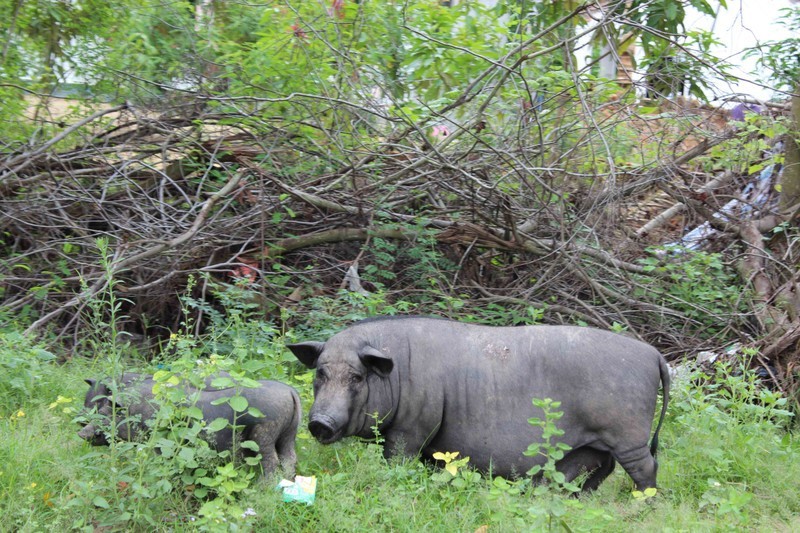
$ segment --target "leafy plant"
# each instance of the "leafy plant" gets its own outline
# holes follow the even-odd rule
[[[115,376],[121,375],[123,371],[122,365],[123,353],[131,347],[127,337],[120,328],[121,323],[126,317],[123,313],[123,304],[128,301],[119,297],[116,289],[120,282],[115,276],[111,247],[107,238],[97,238],[94,242],[97,249],[97,254],[102,272],[102,288],[87,300],[85,315],[89,327],[84,338],[81,342],[90,353],[101,354],[111,374]],[[81,278],[81,289],[84,294],[89,294],[90,290],[85,280]]]
[[[544,462],[531,468],[526,474],[533,477],[533,485],[530,493],[533,499],[527,510],[526,520],[533,528],[551,531],[561,529],[571,531],[570,523],[574,521],[589,530],[602,528],[613,520],[609,514],[593,509],[589,509],[578,499],[563,497],[567,495],[573,495],[580,491],[579,481],[567,480],[564,474],[556,469],[556,465],[571,448],[566,444],[557,440],[566,433],[557,427],[556,422],[563,417],[563,411],[556,411],[562,404],[549,398],[539,399],[535,398],[531,401],[535,407],[542,410],[544,418],[532,417],[528,419],[528,424],[541,429],[541,441],[532,443],[523,453],[528,456],[537,456],[543,458]],[[495,482],[493,488],[507,491],[516,489],[506,483]]]
[[[20,405],[30,401],[35,397],[50,397],[48,375],[56,357],[31,338],[20,333],[0,331],[0,417],[18,409]]]
[[[437,232],[421,224],[410,228],[416,237],[411,242],[377,237],[372,238],[368,247],[372,261],[366,264],[364,270],[364,278],[380,288],[399,286],[421,290],[442,289],[450,286],[447,278],[454,270],[454,264],[444,257],[437,245],[435,236]],[[384,224],[381,229],[400,229],[398,225]]]
[[[760,172],[769,165],[778,165],[784,163],[784,156],[783,152],[771,149],[770,140],[781,138],[789,131],[789,124],[786,117],[772,117],[753,112],[749,112],[744,115],[744,120],[737,123],[737,133],[734,138],[713,148],[707,157],[701,159],[705,167],[711,170],[726,170],[741,174],[750,175]]]
[[[257,444],[251,441],[237,441],[235,430],[232,450],[214,450],[208,440],[213,433],[236,426],[236,418],[245,415],[264,416],[239,393],[244,387],[258,386],[233,360],[211,355],[207,363],[200,363],[191,355],[171,362],[169,370],[159,370],[154,373],[153,401],[157,409],[153,419],[148,422],[151,434],[144,440],[133,442],[118,441],[112,431],[108,438],[117,463],[112,479],[125,487],[124,494],[115,491],[109,492],[106,486],[81,488],[85,495],[81,505],[96,507],[105,524],[123,524],[141,519],[149,520],[153,512],[150,506],[152,498],[167,497],[176,491],[187,495],[189,512],[197,513],[194,523],[199,527],[210,527],[224,523],[235,524],[247,517],[238,502],[241,495],[253,487],[257,478],[256,466],[261,458]],[[195,405],[199,389],[204,388],[207,380],[211,380],[211,386],[231,389],[231,395],[215,400],[215,404],[228,403],[235,414],[233,422],[223,418],[206,421],[200,408]],[[121,411],[112,424],[124,422]]]
[[[662,251],[650,249],[650,256],[638,261],[646,272],[657,272],[663,274],[662,279],[651,278],[646,280],[644,285],[635,290],[635,295],[659,305],[664,305],[678,310],[699,325],[695,329],[699,337],[709,337],[719,332],[727,326],[730,319],[744,303],[741,296],[746,293],[734,271],[725,264],[721,254],[687,250],[677,256],[670,256],[670,250]]]
[[[479,482],[482,478],[480,474],[468,468],[469,457],[464,457],[457,459],[459,452],[437,452],[432,455],[434,459],[444,462],[444,467],[442,471],[432,474],[431,479],[439,483],[448,483],[457,488],[462,489],[472,484]]]
[[[182,299],[185,319],[184,328],[187,334],[183,335],[173,334],[161,352],[167,354],[176,351],[181,354],[193,353],[200,360],[211,354],[225,354],[225,358],[236,361],[236,367],[246,373],[268,379],[284,380],[290,376],[288,363],[295,361],[284,349],[284,341],[278,328],[265,320],[259,292],[248,284],[222,284],[206,275],[201,278],[213,299],[214,305],[205,299],[185,295]],[[194,336],[195,317],[202,317],[207,323],[202,341]],[[170,365],[170,356],[163,359],[165,365]],[[193,278],[189,282],[190,292],[195,282]]]
[[[532,417],[528,419],[528,423],[535,427],[541,428],[541,441],[530,444],[523,454],[527,456],[544,457],[544,463],[533,467],[526,473],[530,476],[542,478],[542,483],[534,487],[534,495],[541,495],[555,489],[574,493],[580,491],[580,487],[571,481],[567,481],[563,473],[556,470],[556,463],[564,457],[571,447],[565,443],[557,441],[557,437],[563,436],[565,431],[557,427],[556,421],[563,417],[564,412],[556,411],[562,403],[548,398],[542,399],[533,398],[532,402],[535,407],[543,411],[544,418]]]
[[[737,530],[748,523],[747,506],[753,498],[753,494],[746,491],[746,487],[736,487],[731,484],[724,485],[716,480],[708,478],[708,490],[703,493],[700,498],[699,510],[711,513],[722,523],[726,524],[726,529],[733,531]]]
[[[115,527],[145,522],[152,524],[158,511],[153,502],[160,498],[169,499],[176,492],[186,495],[186,513],[193,513],[193,522],[199,528],[212,530],[247,523],[249,516],[238,502],[242,494],[252,489],[258,474],[252,467],[259,464],[260,456],[257,444],[251,441],[238,441],[234,430],[232,450],[214,450],[207,439],[215,432],[235,427],[239,416],[264,416],[239,393],[243,388],[259,386],[253,378],[288,376],[278,360],[263,360],[280,355],[282,348],[274,338],[275,332],[252,318],[253,306],[239,303],[244,294],[235,287],[231,293],[220,291],[217,295],[231,318],[226,320],[212,308],[205,309],[212,317],[208,337],[198,338],[176,333],[171,335],[165,347],[168,356],[153,362],[153,400],[157,412],[147,423],[149,431],[132,442],[120,440],[114,428],[123,423],[143,424],[139,419],[125,419],[128,415],[120,406],[142,398],[125,398],[136,391],[121,390],[116,378],[110,379],[113,399],[107,436],[114,465],[104,483],[94,484],[77,481],[74,489],[82,494],[70,502],[70,507],[92,511],[101,525]],[[90,301],[91,319],[96,326],[92,347],[107,354],[107,363],[113,376],[121,376],[126,346],[117,342],[120,303],[114,296],[115,281],[106,251],[105,242],[99,241],[107,288]],[[230,389],[231,395],[214,401],[228,404],[235,414],[233,422],[221,417],[207,422],[196,403],[199,392],[210,381],[212,387]],[[50,407],[57,409],[72,402],[61,395]],[[224,357],[210,351],[216,348],[228,348],[230,356]],[[188,299],[187,316],[196,302]],[[89,453],[84,459],[91,461],[97,454]],[[191,319],[184,324],[190,330]],[[82,414],[75,420],[82,420],[87,416]]]
[[[764,479],[762,470],[774,462],[783,462],[792,455],[792,435],[786,432],[793,418],[792,413],[785,409],[787,398],[766,388],[746,363],[741,364],[717,363],[709,374],[698,369],[687,376],[684,386],[678,382],[665,426],[670,425],[675,429],[670,444],[664,447],[667,462],[678,459],[691,467],[682,471],[679,493],[697,499],[697,508],[716,516],[718,512],[730,515],[729,519],[735,524],[747,518],[752,505],[753,485]],[[769,459],[763,456],[764,447],[770,448]],[[714,439],[705,439],[704,435],[715,435]]]

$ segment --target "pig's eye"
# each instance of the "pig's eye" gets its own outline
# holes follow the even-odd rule
[[[323,382],[327,380],[327,376],[325,372],[322,369],[318,370],[316,376],[316,380],[319,382]]]
[[[360,374],[351,374],[350,379],[351,383],[356,383],[354,384],[360,383],[364,380],[364,376]]]

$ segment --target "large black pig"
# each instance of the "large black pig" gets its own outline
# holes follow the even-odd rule
[[[258,381],[259,386],[252,388],[216,388],[211,385],[212,378],[208,378],[202,391],[185,385],[187,403],[199,407],[206,422],[210,422],[217,418],[224,418],[241,429],[235,441],[253,440],[260,447],[262,471],[265,475],[272,474],[280,466],[285,476],[294,476],[296,461],[295,440],[302,414],[299,396],[294,388],[279,382],[264,380]],[[154,400],[153,388],[156,383],[151,376],[126,372],[118,382],[115,391],[106,382],[86,379],[90,387],[85,397],[84,406],[92,420],[78,432],[80,436],[94,445],[108,445],[107,434],[111,432],[112,412],[116,422],[115,436],[119,439],[130,441],[138,440],[149,431],[148,422],[155,416],[158,405]],[[233,429],[229,427],[207,435],[208,442],[218,451],[232,449],[234,441]],[[237,395],[244,397],[250,407],[255,408],[265,416],[255,416],[247,411],[236,413],[226,401],[214,406],[215,401]]]
[[[317,370],[314,382],[315,400],[309,414],[309,430],[320,443],[331,443],[348,436],[372,437],[376,424],[385,440],[384,453],[387,458],[396,453],[431,458],[435,452],[458,451],[476,468],[503,476],[521,475],[546,459],[522,455],[531,443],[542,442],[542,429],[527,423],[530,417],[542,417],[542,412],[532,405],[532,398],[560,400],[563,414],[557,425],[566,432],[560,440],[572,448],[556,466],[571,480],[583,471],[590,472],[583,490],[595,489],[619,461],[639,490],[656,486],[656,460],[657,437],[669,399],[669,376],[667,363],[654,347],[631,338],[598,329],[568,326],[492,327],[433,318],[403,317],[364,320],[340,332],[325,342],[303,342],[287,346],[304,365]],[[665,393],[661,413],[650,447],[648,445],[660,383]]]

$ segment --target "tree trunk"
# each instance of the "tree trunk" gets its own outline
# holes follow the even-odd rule
[[[786,136],[785,165],[781,180],[781,188],[780,209],[782,214],[791,216],[790,211],[800,203],[800,82],[795,88],[791,106],[792,118],[792,123],[790,127],[790,131]]]

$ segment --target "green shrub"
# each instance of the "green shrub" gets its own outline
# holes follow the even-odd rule
[[[634,291],[634,297],[677,310],[685,315],[679,319],[685,324],[685,317],[691,320],[693,332],[702,338],[708,338],[722,331],[738,313],[743,304],[742,295],[747,293],[734,270],[723,262],[722,254],[691,251],[687,251],[677,256],[669,256],[665,259],[659,258],[659,250],[651,249],[651,256],[639,260],[645,271],[659,273],[667,277],[662,280],[655,278],[641,278],[642,285]]]
[[[0,416],[6,415],[13,411],[17,410],[20,406],[37,398],[41,401],[50,401],[53,397],[52,391],[48,390],[48,375],[55,360],[55,356],[28,337],[20,333],[10,332],[0,332]]]

